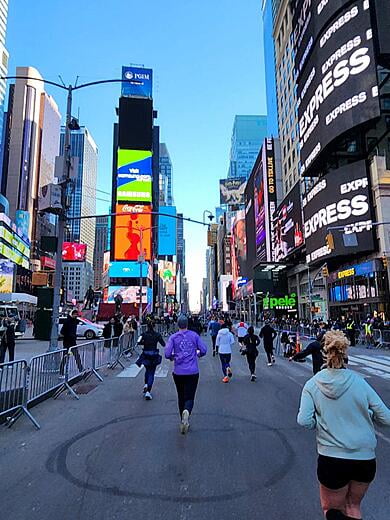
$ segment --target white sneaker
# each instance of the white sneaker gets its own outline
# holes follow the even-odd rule
[[[270,363],[266,364],[270,367],[272,366],[272,363]]]
[[[182,414],[182,419],[180,427],[180,431],[183,435],[187,433],[188,433],[189,427],[189,414],[188,410],[184,410]]]
[[[147,394],[146,393],[148,390],[148,386],[149,385],[145,384],[143,390],[143,394]]]
[[[256,376],[257,375],[253,374],[251,376],[251,381],[254,382],[256,381]]]
[[[144,395],[145,399],[148,400],[152,400],[152,396],[150,392],[146,391]]]

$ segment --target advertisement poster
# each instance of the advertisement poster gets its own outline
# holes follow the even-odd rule
[[[115,298],[118,294],[122,296],[123,300],[123,303],[139,303],[139,286],[130,286],[126,287],[120,286],[109,286],[108,291],[107,303],[115,303]],[[143,286],[142,291],[142,303],[148,303],[148,288]]]
[[[220,182],[220,205],[231,205],[244,204],[245,201],[244,196],[246,184],[246,177],[241,177],[237,178],[221,179]]]
[[[241,210],[236,213],[232,223],[232,259],[233,279],[236,283],[241,278],[246,277],[246,264],[247,260],[246,237],[245,210]]]
[[[265,217],[266,219],[265,210],[265,186],[262,168],[259,168],[256,172],[254,179],[254,194],[255,216],[256,249],[256,255],[258,259],[265,260],[266,258],[266,226]]]
[[[302,215],[300,196],[300,183],[298,183],[291,191],[276,210],[274,218],[274,230],[273,228],[274,245],[273,249],[274,253],[274,260],[278,262],[282,261],[291,254],[301,247],[304,243]]]
[[[147,151],[125,150],[119,149],[117,157],[117,201],[130,202],[152,202],[152,152]]]
[[[122,96],[128,96],[152,98],[153,74],[153,70],[139,67],[127,66],[122,66]]]
[[[0,259],[0,293],[12,293],[13,289],[14,265],[11,261],[7,260]]]
[[[175,295],[176,291],[176,266],[175,262],[160,260],[158,266],[159,277],[163,280],[165,293],[168,295]]]
[[[151,206],[140,204],[116,204],[116,213],[121,215],[115,217],[115,237],[114,260],[124,260],[137,261],[140,254],[142,253],[147,261],[151,259],[152,223]],[[142,236],[142,245],[141,242],[141,234]]]
[[[65,261],[75,261],[84,262],[86,258],[87,246],[86,244],[82,244],[73,242],[63,242],[62,259]]]
[[[176,255],[177,229],[177,219],[175,218],[177,213],[175,206],[160,206],[159,211],[162,215],[159,216],[158,235],[158,255],[163,256],[167,256]],[[164,216],[166,215],[173,215],[171,216]]]
[[[118,261],[109,263],[109,278],[140,278],[140,272],[142,272],[142,277],[148,277],[149,273],[149,264],[146,262],[142,263],[142,271],[141,271],[140,267],[140,263],[136,261]]]

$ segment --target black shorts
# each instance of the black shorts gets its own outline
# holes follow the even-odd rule
[[[341,489],[347,485],[352,481],[363,483],[370,483],[374,480],[376,472],[376,459],[366,460],[357,460],[336,458],[319,455],[318,459],[317,474],[319,482],[328,489],[335,490]]]

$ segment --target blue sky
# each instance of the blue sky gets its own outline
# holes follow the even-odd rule
[[[10,0],[7,39],[7,47],[10,53],[9,75],[14,75],[16,66],[35,66],[45,78],[56,81],[59,73],[67,84],[77,77],[83,82],[120,77],[121,66],[125,64],[141,64],[154,69],[154,104],[159,113],[162,140],[166,142],[174,165],[174,198],[179,211],[192,218],[201,220],[204,208],[213,211],[219,200],[218,179],[227,175],[231,131],[235,114],[266,114],[260,0],[200,0],[193,2],[186,0],[109,0]],[[94,87],[74,96],[74,114],[80,107],[80,122],[89,128],[99,148],[99,170],[98,189],[110,192],[112,155],[112,129],[120,88],[119,84]],[[198,300],[205,264],[206,232],[199,225],[185,224],[185,236],[187,243],[187,274],[189,279],[192,305]],[[65,112],[65,99],[62,93],[48,88],[60,107],[61,113]],[[98,200],[99,212],[105,212],[110,204]],[[100,199],[109,199],[109,195],[98,193]]]

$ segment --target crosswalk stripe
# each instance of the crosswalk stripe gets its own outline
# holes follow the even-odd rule
[[[384,360],[384,359],[376,357],[372,357],[364,355],[359,355],[361,354],[354,356],[360,359],[370,361],[370,362],[373,361],[382,365],[388,368],[390,368],[390,359],[388,359]]]
[[[127,369],[122,370],[122,372],[117,375],[117,377],[122,378],[133,378],[137,377],[139,373],[142,369],[142,366],[141,368],[134,364],[133,364],[129,366],[131,367],[125,368]]]
[[[360,365],[362,369],[366,369],[368,367],[375,369],[380,370],[385,374],[390,372],[390,367],[381,364],[373,361],[371,360],[360,360]],[[351,356],[352,360],[355,361],[359,362],[359,359]]]
[[[164,378],[168,376],[169,371],[169,367],[167,366],[158,366],[156,370],[155,377],[158,378]]]

